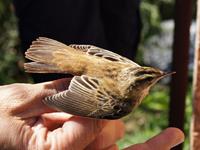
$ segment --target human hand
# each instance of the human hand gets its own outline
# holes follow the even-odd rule
[[[108,149],[111,147],[115,147],[116,140],[122,137],[124,132],[124,126],[122,122],[118,120],[114,121],[98,120],[69,115],[69,114],[58,112],[49,108],[41,102],[43,98],[49,95],[56,94],[57,92],[65,90],[69,86],[70,79],[61,79],[56,81],[37,84],[15,84],[0,86],[0,135],[0,145],[1,149],[21,149],[19,150],[28,149],[34,149],[45,150],[49,149],[56,150],[61,150],[65,149],[69,150],[92,149]]]
[[[0,138],[0,145],[1,149],[42,149],[92,149],[117,149],[116,141],[123,136],[124,131],[124,127],[122,122],[118,120],[114,121],[98,120],[79,117],[60,112],[56,112],[43,104],[42,99],[47,96],[65,90],[69,84],[70,80],[68,79],[62,79],[56,81],[31,85],[33,84],[15,84],[3,86],[0,87],[0,96],[1,94],[0,103],[0,134],[2,135]],[[181,142],[183,139],[183,133],[176,129],[169,129],[143,144],[138,144],[128,148],[128,150],[152,150],[150,149],[159,150],[166,150]]]

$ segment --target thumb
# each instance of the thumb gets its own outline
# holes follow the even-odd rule
[[[159,150],[161,149],[166,150],[163,148],[170,149],[176,146],[184,141],[184,134],[181,130],[177,128],[173,128],[171,127],[166,129],[158,135],[147,141],[146,144],[150,147],[155,148],[155,150]]]
[[[144,143],[140,144],[137,144],[125,149],[126,150],[139,150],[137,149],[144,150],[168,150],[183,142],[184,140],[184,136],[183,132],[180,129],[176,128],[172,128],[172,127],[164,130],[164,131],[157,135],[152,138]]]
[[[42,101],[46,96],[52,95],[64,90],[68,89],[69,84],[71,80],[71,78],[64,78],[66,79],[61,79],[53,81],[35,84],[22,84],[18,89],[18,93],[22,93],[18,96],[20,100],[19,101],[15,108],[13,109],[12,114],[16,115],[22,118],[27,118],[37,116],[44,113],[56,111],[44,104]]]

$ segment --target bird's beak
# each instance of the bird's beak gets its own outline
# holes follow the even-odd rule
[[[158,81],[166,77],[176,73],[177,72],[162,72],[164,73],[159,76],[158,77],[156,81]]]
[[[174,72],[164,72],[161,76],[161,78],[163,78],[171,75],[177,73],[173,71]]]
[[[162,74],[157,77],[153,84],[153,85],[160,80],[166,77],[176,73],[177,72],[163,72]]]

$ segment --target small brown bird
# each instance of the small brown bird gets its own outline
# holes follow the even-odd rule
[[[50,107],[75,115],[94,118],[105,119],[118,119],[128,114],[141,103],[142,99],[148,94],[150,87],[162,78],[173,73],[167,73],[151,67],[142,67],[130,60],[117,54],[95,46],[89,45],[70,45],[68,46],[55,40],[43,37],[39,37],[37,40],[32,42],[32,44],[25,54],[27,58],[33,61],[24,65],[26,72],[35,73],[68,73],[74,75],[69,86],[68,90],[59,93],[45,98],[43,102]]]

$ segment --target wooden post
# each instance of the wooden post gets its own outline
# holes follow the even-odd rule
[[[193,84],[193,113],[191,127],[191,150],[199,150],[200,148],[200,0],[198,0],[197,3],[197,16],[196,21],[197,19],[196,30],[196,42],[194,64]]]
[[[176,74],[172,76],[172,80],[170,90],[170,101],[169,120],[169,126],[177,127],[178,128],[182,130],[184,130],[184,123],[185,101],[187,88],[188,74],[188,70],[189,50],[190,26],[192,15],[192,0],[176,0],[174,9],[175,15],[174,21],[175,21],[174,37],[173,50],[173,59],[172,70],[177,72],[176,73]],[[178,147],[174,148],[174,150],[182,150],[182,145],[178,146]]]

